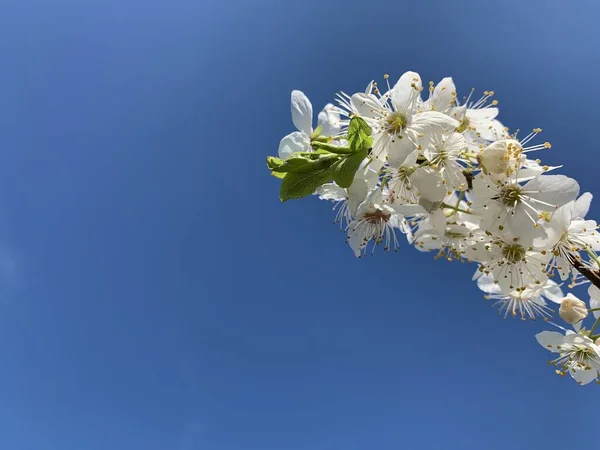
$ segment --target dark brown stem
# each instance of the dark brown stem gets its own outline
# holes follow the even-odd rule
[[[575,269],[592,283],[596,287],[600,288],[600,270],[593,270],[586,266],[579,257],[573,257],[575,258],[570,258],[570,262]]]

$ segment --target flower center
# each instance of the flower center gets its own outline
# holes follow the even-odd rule
[[[508,245],[505,245],[502,250],[502,253],[505,259],[510,263],[517,263],[521,261],[525,258],[526,253],[526,249],[521,246],[522,245],[516,244],[512,244]]]
[[[501,203],[511,208],[515,207],[520,203],[520,199],[521,187],[517,185],[511,185],[509,186],[505,186],[502,190],[499,195],[499,199]]]
[[[381,222],[386,223],[387,223],[391,216],[391,215],[383,213],[382,211],[378,210],[372,213],[368,213],[364,214],[364,220],[369,223],[372,224],[376,224]]]
[[[391,114],[385,119],[386,125],[386,130],[389,134],[394,135],[400,134],[403,129],[407,126],[407,119],[406,115],[396,111]]]

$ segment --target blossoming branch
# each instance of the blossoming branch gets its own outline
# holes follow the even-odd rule
[[[273,175],[281,180],[280,199],[284,201],[314,195],[335,203],[336,220],[347,234],[347,241],[357,258],[381,245],[386,251],[397,250],[401,233],[418,251],[436,251],[436,257],[474,262],[478,267],[473,278],[504,316],[549,319],[558,307],[558,314],[572,329],[551,323],[560,331],[545,331],[536,335],[536,340],[556,357],[550,361],[558,375],[570,374],[580,385],[596,381],[600,376],[600,286],[599,260],[600,238],[595,221],[585,219],[593,196],[589,193],[579,194],[579,184],[568,176],[552,174],[557,167],[548,167],[532,157],[533,152],[551,147],[548,142],[538,142],[539,127],[523,138],[511,133],[497,119],[499,112],[493,91],[486,91],[477,101],[470,95],[460,103],[452,78],[445,78],[436,85],[430,81],[426,100],[419,74],[406,71],[392,87],[385,75],[386,87],[382,91],[376,82],[369,83],[365,91],[350,95],[342,92],[336,95],[336,105],[328,104],[318,115],[318,126],[313,130],[313,107],[301,91],[293,91],[291,97],[292,120],[297,130],[284,137],[280,143],[278,157],[267,157],[267,165]],[[556,278],[563,282],[570,279],[569,288],[590,282],[588,304],[571,293],[564,294]]]

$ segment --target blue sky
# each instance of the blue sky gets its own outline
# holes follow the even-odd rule
[[[279,204],[278,182],[265,171],[264,156],[276,153],[279,139],[293,129],[289,111],[289,91],[301,88],[319,109],[339,90],[362,90],[368,81],[414,69],[427,81],[453,75],[459,91],[494,89],[500,101],[501,118],[511,129],[541,127],[553,146],[544,161],[560,165],[586,189],[595,193],[599,157],[596,146],[600,35],[595,31],[600,8],[586,1],[557,2],[393,1],[256,1],[5,0],[0,18],[0,126],[0,448],[8,450],[389,450],[403,448],[444,449],[558,449],[571,444],[588,446],[597,441],[597,417],[592,416],[600,391],[555,376],[533,336],[544,324],[499,319],[470,280],[473,267],[439,262],[404,245],[400,253],[356,260],[332,221],[330,206],[315,199]],[[600,207],[595,202],[589,215],[598,218]]]

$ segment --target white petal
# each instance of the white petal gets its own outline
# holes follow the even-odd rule
[[[551,280],[548,280],[545,285],[541,293],[542,296],[555,303],[560,304],[560,303],[564,297],[564,295],[559,285],[555,282]]]
[[[420,96],[415,89],[421,90],[422,86],[420,75],[416,72],[408,71],[403,74],[391,90],[391,99],[397,110],[404,112],[411,110],[416,106],[417,100]]]
[[[369,190],[369,188],[366,180],[362,178],[356,178],[348,189],[348,207],[350,212],[352,216],[356,216],[358,208],[361,204],[367,197]]]
[[[341,187],[334,183],[327,183],[317,188],[314,194],[319,195],[320,200],[327,200],[340,201],[346,199],[347,193],[345,189]]]
[[[477,280],[477,284],[480,290],[486,293],[491,294],[503,294],[502,290],[494,281],[492,277],[482,274]]]
[[[427,214],[427,212],[421,205],[409,204],[392,204],[395,211],[402,215],[409,217],[422,214]]]
[[[318,114],[318,126],[322,126],[321,135],[326,136],[333,136],[340,132],[341,127],[340,120],[340,115],[336,107],[331,104],[327,104],[322,111]]]
[[[435,111],[429,111],[421,113],[412,116],[411,127],[420,132],[424,132],[433,127],[440,127],[445,131],[453,130],[458,127],[460,123],[453,118],[445,114]]]
[[[590,305],[590,309],[593,309],[600,308],[600,289],[593,285],[589,285],[591,286],[588,289],[588,294],[590,295],[590,299],[589,303]],[[594,311],[593,314],[597,320],[600,316],[600,311]]]
[[[351,102],[353,107],[357,112],[360,116],[370,118],[376,118],[380,117],[381,113],[382,107],[377,98],[371,94],[357,93],[351,96]]]
[[[584,370],[580,369],[574,370],[576,369],[570,369],[570,373],[573,379],[574,379],[581,385],[585,385],[597,379],[598,373],[595,369]]]
[[[427,252],[433,250],[438,250],[444,245],[444,241],[441,236],[435,233],[426,233],[416,239],[414,243],[417,250],[423,252]]]
[[[390,141],[387,146],[388,150],[388,164],[393,168],[397,168],[402,165],[406,165],[405,160],[406,162],[407,157],[413,153],[416,148],[414,144],[408,139],[406,137],[402,138],[394,138],[394,142]]]
[[[470,121],[475,122],[488,121],[496,118],[499,112],[498,108],[492,107],[487,108],[473,109],[467,109],[466,114]]]
[[[534,206],[538,209],[542,210],[551,211],[575,199],[579,193],[579,185],[574,179],[561,175],[541,175],[536,178],[528,182],[523,188],[523,193],[533,199],[539,200],[554,206],[548,206],[538,202],[534,202]]]
[[[355,220],[348,225],[350,232],[348,238],[348,242],[356,257],[358,257],[361,255],[361,251],[364,244],[364,239],[362,231],[360,227]]]
[[[293,90],[291,96],[291,104],[292,120],[297,129],[305,133],[309,136],[312,134],[312,119],[313,111],[311,103],[304,93],[298,90]]]
[[[487,122],[483,122],[475,125],[477,131],[482,138],[491,141],[507,138],[508,134],[503,124],[497,120],[492,120]]]
[[[297,152],[307,152],[312,151],[310,144],[310,140],[309,136],[302,132],[297,131],[290,134],[286,136],[280,141],[279,150],[279,158],[284,160],[289,157],[292,153]]]
[[[455,99],[456,90],[455,86],[451,77],[445,77],[436,85],[432,94],[431,99],[431,103],[437,111],[445,111],[451,107],[452,100]]]
[[[443,200],[447,193],[447,189],[443,183],[443,179],[440,174],[433,169],[428,167],[423,167],[417,169],[411,176],[411,180],[423,198],[431,202],[439,202]]]
[[[563,334],[556,332],[548,331],[544,331],[539,333],[535,336],[538,343],[549,351],[556,352],[560,351],[556,348],[564,342],[565,338]]]
[[[575,202],[575,205],[572,212],[573,219],[584,219],[588,212],[590,207],[591,202],[593,197],[591,193],[587,192],[579,197]]]

